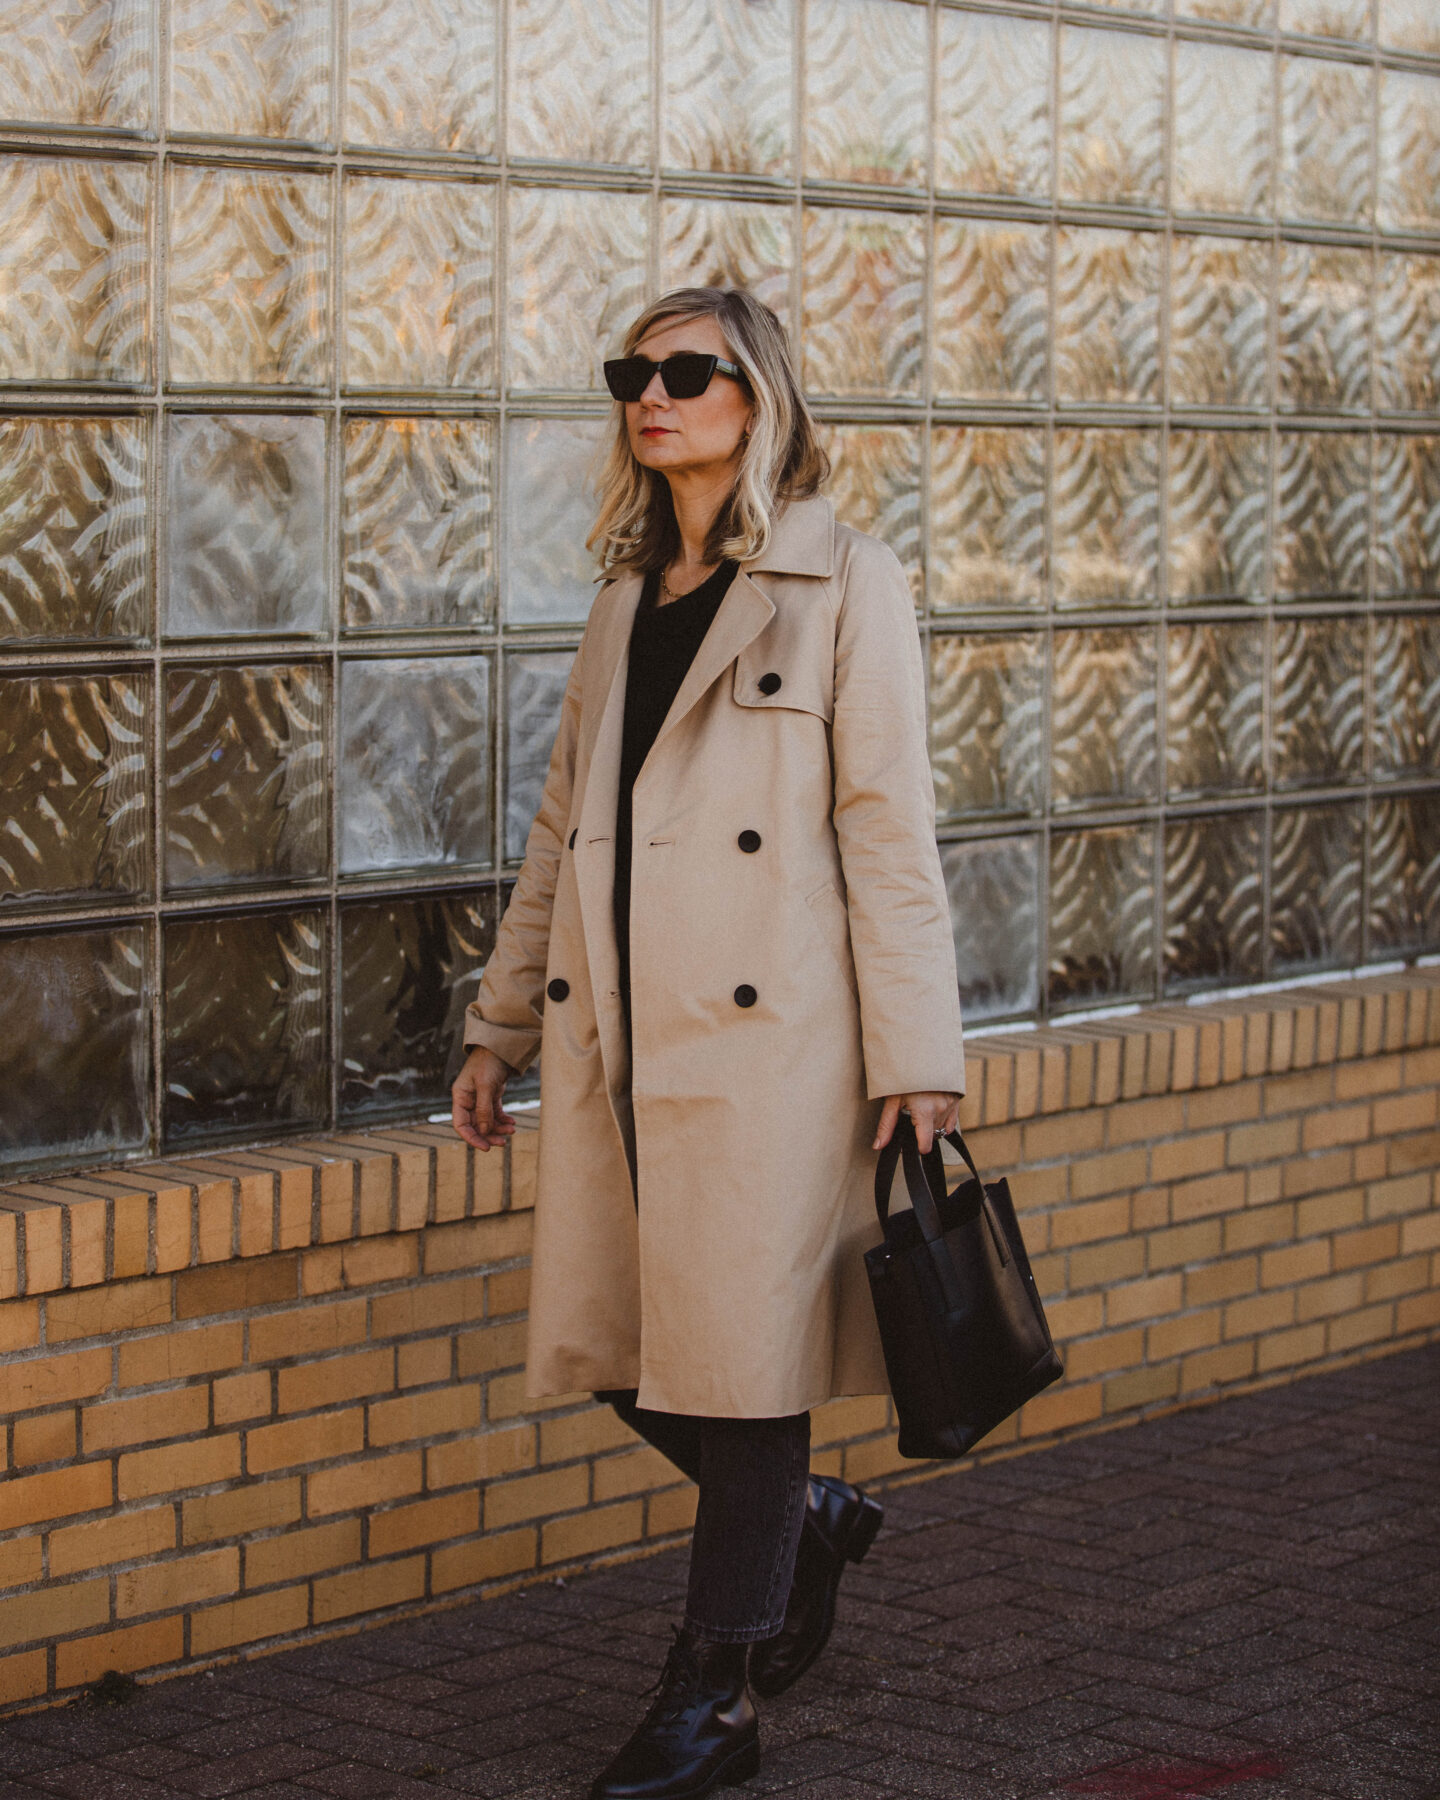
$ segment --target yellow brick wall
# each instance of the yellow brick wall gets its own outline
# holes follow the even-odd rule
[[[162,1672],[273,1647],[672,1541],[691,1524],[694,1490],[587,1396],[526,1401],[522,1366],[536,1136],[527,1130],[504,1157],[475,1158],[444,1129],[419,1126],[56,1178],[0,1189],[0,1313],[4,1422],[0,1443],[0,1706],[32,1705],[117,1670]],[[1440,976],[1430,971],[977,1041],[966,1129],[981,1168],[1009,1174],[1068,1375],[990,1439],[980,1455],[1006,1455],[1056,1438],[1440,1334]],[[887,1401],[861,1397],[820,1408],[814,1427],[815,1467],[863,1482],[925,1472],[898,1459]]]

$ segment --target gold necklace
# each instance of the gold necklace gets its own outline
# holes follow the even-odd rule
[[[678,593],[670,587],[665,570],[662,569],[660,576],[660,592],[662,604],[674,602],[681,598],[687,597],[698,590],[710,576],[706,576],[692,588],[682,593]]]

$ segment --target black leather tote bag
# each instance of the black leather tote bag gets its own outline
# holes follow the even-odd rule
[[[961,1457],[984,1435],[1064,1373],[1048,1328],[1006,1181],[985,1185],[959,1132],[946,1134],[971,1176],[949,1195],[938,1143],[922,1158],[910,1118],[903,1113],[890,1143],[879,1153],[874,1196],[885,1242],[864,1254],[887,1368],[899,1420],[898,1450],[903,1457],[928,1460]],[[891,1214],[889,1204],[897,1160],[902,1164],[913,1210]]]

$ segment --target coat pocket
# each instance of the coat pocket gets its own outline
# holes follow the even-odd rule
[[[806,903],[822,938],[845,978],[852,995],[859,997],[849,930],[848,911],[845,900],[833,884],[829,882],[806,897]]]

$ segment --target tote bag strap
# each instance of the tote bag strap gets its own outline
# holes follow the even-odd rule
[[[878,1220],[883,1231],[889,1216],[890,1197],[897,1161],[903,1166],[908,1193],[921,1234],[930,1245],[943,1247],[944,1229],[939,1207],[946,1194],[946,1182],[938,1133],[929,1152],[921,1154],[910,1115],[902,1113],[889,1143],[879,1152],[875,1180],[875,1201]],[[1009,1249],[992,1213],[990,1200],[971,1154],[959,1130],[942,1135],[959,1154],[981,1193],[981,1209],[1002,1266],[1010,1261]]]

